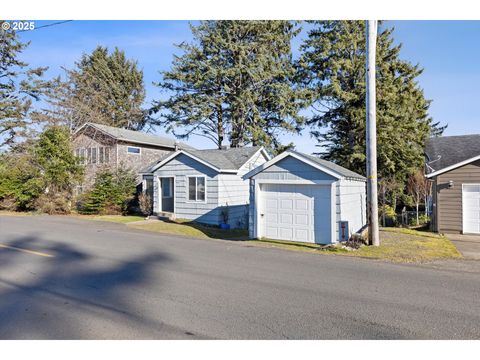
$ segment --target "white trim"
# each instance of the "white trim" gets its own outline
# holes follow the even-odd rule
[[[141,155],[142,151],[142,148],[137,146],[135,146],[127,145],[127,154],[136,155]],[[129,150],[130,148],[133,149],[138,149],[139,151],[138,153],[134,152],[130,152]]]
[[[222,169],[218,168],[211,164],[183,150],[178,150],[158,163],[152,168],[152,172],[156,171],[159,168],[176,157],[181,154],[183,154],[191,158],[212,169],[218,172],[228,172],[237,173],[238,171],[239,170],[227,169]]]
[[[158,212],[163,212],[162,208],[162,204],[163,190],[161,184],[161,179],[164,178],[173,178],[172,182],[173,182],[172,186],[171,191],[173,191],[173,213],[175,213],[176,209],[176,187],[175,189],[176,183],[176,175],[172,175],[170,176],[155,176],[153,177],[157,179],[158,193],[158,194],[157,198],[159,206],[158,207]]]
[[[256,179],[256,182],[260,184],[288,184],[309,185],[328,185],[335,182],[335,180],[282,180],[272,179],[274,180],[266,179]]]
[[[186,175],[186,203],[194,203],[192,204],[199,203],[207,203],[207,176],[205,175]],[[194,179],[200,178],[204,178],[204,200],[190,200],[189,197],[189,179],[192,178],[196,178]],[[196,179],[195,181],[195,198],[197,198],[198,185],[198,181]]]
[[[455,164],[449,166],[444,168],[425,175],[428,178],[434,177],[457,168],[468,164],[477,160],[480,160],[480,155],[474,157]]]
[[[260,214],[266,212],[261,207],[263,203],[261,197],[264,191],[259,188],[264,184],[290,184],[322,186],[330,185],[330,214],[331,218],[330,225],[330,243],[337,243],[337,230],[336,207],[336,185],[338,181],[321,180],[317,181],[277,180],[262,180],[252,179],[255,185],[254,216],[253,238],[260,239],[264,236],[263,231],[264,225],[261,221],[261,217]],[[315,229],[313,243],[317,244],[315,236]]]
[[[331,185],[331,192],[330,196],[331,206],[330,214],[331,218],[331,228],[330,241],[332,244],[337,243],[337,222],[336,201],[337,199],[336,194],[337,182],[332,182]]]
[[[281,154],[259,166],[251,171],[244,175],[244,178],[250,178],[261,172],[266,169],[283,159],[289,156],[293,157],[298,160],[303,162],[337,179],[341,179],[345,177],[321,165],[303,157],[295,153],[288,151],[286,151]]]
[[[258,208],[260,192],[260,186],[255,179],[254,182],[254,191],[255,195],[254,200],[254,217],[253,215],[255,225],[253,229],[253,238],[255,239],[259,239],[258,225],[259,223],[259,213]]]
[[[151,172],[153,172],[176,157],[181,154],[185,155],[214,170],[220,173],[232,173],[237,174],[241,167],[246,163],[251,160],[254,156],[260,152],[268,159],[271,158],[262,146],[261,148],[250,157],[237,169],[222,169],[215,166],[205,161],[190,153],[186,150],[181,149],[176,151],[158,163],[152,168]]]

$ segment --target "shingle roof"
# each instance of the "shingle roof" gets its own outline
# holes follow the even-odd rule
[[[289,151],[303,157],[304,157],[326,168],[335,172],[344,177],[349,178],[357,179],[365,181],[366,179],[365,177],[359,174],[334,163],[313,155],[310,155],[294,151]]]
[[[238,170],[257,152],[262,148],[258,146],[253,147],[234,148],[224,149],[213,149],[199,150],[183,149],[184,152],[193,156],[209,164],[218,169],[225,170]],[[163,156],[143,171],[145,173],[152,172],[155,166],[173,154],[173,152]]]
[[[480,135],[477,134],[473,135],[451,136],[442,136],[428,139],[426,144],[425,153],[427,157],[427,168],[429,173],[440,170],[480,155]]]
[[[113,127],[101,124],[93,123],[89,122],[84,126],[90,126],[94,127],[118,140],[131,142],[134,143],[152,145],[157,146],[168,147],[174,149],[176,142],[179,148],[188,149],[194,149],[194,148],[184,143],[178,142],[174,139],[145,133],[140,131],[136,131]]]

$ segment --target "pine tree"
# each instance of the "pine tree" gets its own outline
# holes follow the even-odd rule
[[[157,101],[151,113],[161,113],[157,124],[163,124],[179,138],[187,138],[193,134],[203,136],[211,140],[220,148],[227,139],[232,147],[238,147],[246,144],[261,145],[274,149],[281,146],[277,136],[283,132],[299,132],[304,120],[298,113],[302,105],[302,91],[296,87],[294,81],[295,71],[291,56],[291,40],[299,32],[294,24],[287,21],[203,21],[197,26],[191,26],[194,39],[193,43],[183,43],[178,46],[184,54],[175,57],[170,71],[163,72],[163,81],[157,85],[167,92],[168,99]]]
[[[302,56],[298,62],[299,76],[304,86],[310,89],[313,101],[314,115],[307,121],[313,128],[312,133],[318,142],[324,157],[359,173],[365,174],[366,168],[365,125],[366,121],[365,108],[365,25],[363,21],[314,21],[308,37],[301,46]],[[407,177],[422,165],[424,142],[431,135],[441,133],[444,128],[433,122],[428,113],[430,101],[426,99],[416,80],[423,70],[417,65],[413,65],[399,58],[401,45],[393,45],[393,29],[387,28],[379,32],[377,42],[377,131],[379,176],[383,178],[395,178],[404,183]]]
[[[0,147],[12,145],[20,139],[28,135],[28,131],[31,124],[29,113],[32,107],[32,100],[38,100],[44,90],[45,84],[41,79],[41,77],[47,68],[29,68],[26,62],[21,61],[19,57],[29,44],[21,42],[15,31],[0,29]],[[3,22],[4,21],[0,21],[0,26]]]
[[[147,112],[142,108],[145,97],[145,91],[142,72],[135,61],[127,59],[124,52],[116,48],[110,55],[107,48],[98,46],[91,54],[84,54],[73,70],[65,70],[65,79],[59,77],[52,79],[46,101],[48,106],[34,114],[35,118],[40,122],[67,125],[72,131],[87,122],[92,121],[111,126],[136,130],[142,129],[148,121]]]

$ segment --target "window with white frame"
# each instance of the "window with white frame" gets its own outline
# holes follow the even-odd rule
[[[138,147],[128,146],[127,148],[127,152],[131,154],[139,154],[141,153],[141,149]]]
[[[206,189],[206,177],[204,176],[190,176],[192,177],[188,177],[188,200],[191,201],[195,201],[204,202],[206,194],[205,195]]]
[[[102,164],[110,162],[110,147],[89,147],[87,148],[78,148],[74,151],[76,156],[82,159],[81,164]]]

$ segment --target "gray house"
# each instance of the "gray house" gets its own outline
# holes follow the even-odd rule
[[[250,179],[250,189],[249,234],[251,238],[264,238],[324,244],[334,243],[340,240],[347,240],[352,234],[361,230],[366,225],[365,177],[333,163],[313,156],[293,151],[286,151],[246,174],[243,178]]]
[[[152,197],[154,214],[170,218],[178,218],[194,220],[206,224],[218,225],[224,222],[223,217],[228,213],[228,223],[232,228],[247,227],[248,217],[249,187],[248,180],[241,178],[247,172],[269,160],[269,156],[262,147],[237,148],[206,150],[198,150],[182,149],[165,155],[142,172],[145,187]]]
[[[425,152],[426,158],[426,176],[432,183],[432,230],[443,233],[480,233],[480,135],[466,135],[462,136],[449,136],[432,138],[427,141]]]
[[[98,170],[106,167],[115,169],[119,167],[128,168],[137,173],[163,155],[170,153],[180,148],[192,149],[192,147],[169,138],[147,134],[142,132],[118,128],[89,122],[85,124],[76,130],[72,137],[72,141],[75,153],[79,157],[83,158],[86,172],[84,183],[78,186],[77,191],[79,193],[89,188],[93,183]],[[142,179],[140,175],[138,181],[140,184]]]

